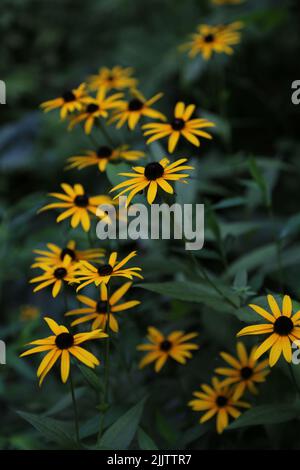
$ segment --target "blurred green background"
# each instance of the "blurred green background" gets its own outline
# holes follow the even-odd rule
[[[203,143],[200,150],[182,145],[178,154],[193,157],[198,170],[187,194],[181,193],[186,202],[205,202],[207,210],[205,248],[196,255],[212,276],[239,298],[242,307],[252,295],[260,296],[269,291],[279,293],[282,288],[295,299],[300,299],[299,202],[300,145],[299,132],[299,107],[291,104],[291,82],[298,79],[299,37],[299,1],[249,0],[238,6],[212,7],[209,1],[193,0],[41,0],[2,0],[0,7],[1,52],[0,77],[7,84],[7,105],[0,107],[0,193],[1,307],[0,338],[7,342],[7,366],[0,366],[0,409],[1,415],[0,448],[25,449],[54,448],[58,445],[41,436],[14,411],[23,410],[63,419],[68,427],[72,414],[69,395],[55,377],[49,378],[41,391],[37,388],[34,361],[17,359],[24,342],[40,336],[44,328],[39,318],[25,321],[20,314],[24,305],[36,305],[42,314],[59,317],[64,307],[46,291],[34,295],[27,281],[31,276],[32,250],[52,241],[62,243],[73,234],[67,230],[67,224],[55,225],[54,214],[36,215],[37,209],[44,204],[46,192],[58,189],[60,182],[85,182],[101,195],[112,185],[92,172],[63,172],[66,158],[90,146],[88,139],[78,130],[68,133],[55,112],[44,116],[38,108],[42,101],[59,96],[64,90],[75,86],[100,67],[118,65],[134,67],[141,91],[147,96],[163,91],[164,97],[159,104],[159,109],[169,115],[176,101],[196,103],[202,113],[218,123],[213,142]],[[185,405],[200,382],[209,380],[218,362],[218,352],[223,348],[233,351],[242,313],[226,312],[206,299],[207,286],[201,277],[196,277],[188,254],[175,244],[137,242],[140,257],[137,264],[144,266],[145,282],[178,281],[188,284],[196,279],[202,298],[173,290],[169,295],[155,295],[140,289],[134,289],[133,297],[143,299],[142,307],[123,315],[120,335],[114,338],[112,377],[112,406],[106,415],[107,427],[145,395],[149,394],[139,433],[130,444],[132,448],[272,448],[299,447],[296,436],[300,426],[296,419],[291,433],[289,419],[270,424],[246,427],[217,436],[211,423],[204,426],[197,425],[198,416]],[[158,376],[149,368],[140,373],[136,367],[140,356],[135,350],[151,324],[168,331],[179,328],[199,331],[200,350],[185,368],[171,364]],[[177,49],[200,23],[228,22],[242,19],[245,24],[241,41],[232,57],[220,56],[205,64],[200,57],[191,61]],[[283,366],[273,371],[257,400],[260,405],[291,401],[291,383]],[[89,440],[95,433],[95,397],[78,372],[78,395],[84,436]],[[283,277],[278,274],[274,234],[279,236],[282,252]],[[142,149],[143,139],[138,132],[129,135],[123,131],[129,142]],[[137,244],[123,242],[125,254]],[[76,238],[87,246],[86,237],[78,231]],[[265,205],[272,200],[273,216]],[[161,266],[162,255],[168,261]]]

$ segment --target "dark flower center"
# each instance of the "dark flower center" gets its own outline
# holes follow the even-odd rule
[[[291,319],[285,316],[281,316],[277,318],[274,324],[274,332],[281,336],[286,336],[291,333],[294,327],[294,325]]]
[[[173,129],[173,130],[178,131],[182,130],[183,129],[185,125],[185,121],[183,119],[179,118],[175,118],[172,123],[171,125]]]
[[[102,146],[98,148],[97,152],[97,156],[99,159],[104,158],[109,158],[112,154],[112,149],[110,147],[106,146]]]
[[[169,340],[165,340],[160,343],[160,348],[161,350],[166,352],[170,350],[172,346],[172,344]]]
[[[56,279],[62,279],[66,276],[67,272],[67,270],[65,268],[61,267],[56,269],[55,268],[54,275]]]
[[[79,207],[85,207],[87,206],[89,202],[89,198],[85,195],[77,195],[74,200],[75,205]]]
[[[164,171],[164,169],[162,165],[160,163],[156,162],[153,162],[146,165],[144,172],[144,176],[149,180],[155,180],[163,175]]]
[[[67,91],[62,94],[63,101],[64,100],[67,104],[67,102],[71,102],[75,100],[76,98],[76,97],[72,91]]]
[[[243,367],[240,372],[242,378],[246,380],[247,379],[248,379],[252,376],[253,372],[253,369],[249,367],[245,366],[247,367]]]
[[[97,302],[96,309],[97,313],[105,313],[107,312],[108,302],[106,301],[101,301],[101,300]]]
[[[66,255],[69,255],[73,261],[74,260],[76,259],[75,251],[71,249],[67,248],[63,248],[60,255],[60,259],[63,260]]]
[[[97,104],[91,103],[87,105],[86,112],[90,114],[91,114],[99,110],[99,106]]]
[[[55,343],[58,348],[62,350],[67,349],[68,349],[73,346],[74,342],[74,337],[72,334],[65,332],[62,333],[56,336]]]
[[[110,275],[113,271],[113,269],[111,265],[107,264],[106,265],[100,266],[98,269],[98,271],[99,275],[103,276]]]
[[[218,407],[222,407],[226,406],[226,405],[228,401],[227,397],[221,395],[217,397],[216,402],[216,403]]]
[[[213,34],[209,34],[204,37],[204,41],[207,43],[212,43],[214,40],[215,39]]]
[[[142,109],[144,105],[144,103],[138,99],[134,98],[136,99],[132,99],[128,104],[128,107],[129,111],[138,111]]]

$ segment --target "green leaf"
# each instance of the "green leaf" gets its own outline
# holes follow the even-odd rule
[[[244,270],[249,271],[260,267],[264,268],[264,265],[268,263],[269,261],[274,259],[276,255],[276,248],[275,244],[268,244],[242,256],[233,263],[228,270],[228,275],[236,275],[240,271]],[[264,264],[262,267],[262,261],[263,260]]]
[[[138,439],[138,443],[141,450],[158,450],[158,448],[150,436],[140,427],[139,426],[137,435]]]
[[[140,402],[131,408],[123,415],[111,426],[104,433],[100,442],[100,447],[103,449],[107,448],[109,449],[113,448],[116,450],[124,450],[128,448],[133,439],[135,435],[140,421],[142,416],[143,411],[146,398],[143,398]]]
[[[262,425],[280,423],[292,420],[296,418],[300,415],[300,407],[294,404],[273,404],[271,405],[260,405],[255,407],[248,410],[244,413],[236,420],[231,423],[227,429],[235,429],[247,426]]]
[[[92,370],[89,368],[82,365],[78,365],[79,368],[82,374],[87,382],[92,388],[98,392],[102,391],[102,387],[99,376]]]
[[[253,178],[260,190],[262,195],[263,200],[266,206],[270,206],[270,196],[265,178],[254,157],[249,158],[249,166],[250,172]]]

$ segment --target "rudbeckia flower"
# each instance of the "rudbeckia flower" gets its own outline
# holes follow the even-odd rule
[[[235,419],[239,417],[241,413],[237,408],[249,408],[250,404],[233,399],[233,391],[230,387],[223,386],[215,376],[212,380],[212,386],[205,384],[201,384],[201,391],[196,391],[192,394],[196,397],[187,404],[192,408],[193,411],[206,411],[200,420],[201,424],[211,419],[216,415],[216,425],[217,431],[220,435],[228,425],[230,416]]]
[[[216,126],[214,123],[206,119],[190,119],[195,109],[195,105],[192,104],[187,106],[182,102],[178,102],[175,107],[174,113],[174,117],[170,123],[151,123],[143,125],[142,127],[145,131],[144,136],[151,136],[146,143],[149,144],[159,139],[169,137],[168,142],[168,150],[171,154],[175,149],[179,139],[181,136],[197,147],[200,147],[200,141],[198,137],[202,137],[208,139],[212,139],[211,135],[203,130],[202,129]]]
[[[214,26],[203,24],[198,27],[198,32],[192,36],[192,40],[180,47],[183,49],[189,49],[188,55],[192,58],[201,53],[204,59],[208,60],[212,57],[213,53],[224,53],[228,55],[232,55],[234,51],[233,46],[240,43],[241,35],[239,31],[237,31],[243,27],[243,22],[235,22],[228,25],[220,25]]]
[[[126,144],[118,147],[114,148],[107,146],[101,146],[95,151],[87,151],[85,155],[69,157],[68,162],[70,163],[67,167],[67,169],[71,169],[76,168],[79,170],[83,169],[87,167],[97,165],[100,172],[104,172],[106,169],[108,163],[116,160],[121,159],[128,161],[135,161],[139,159],[145,155],[144,152],[135,150],[129,150],[129,148]]]
[[[291,363],[292,355],[291,343],[300,339],[300,310],[292,316],[292,302],[290,296],[286,295],[284,296],[281,310],[272,294],[268,295],[267,298],[271,313],[259,306],[254,304],[249,305],[255,312],[265,319],[269,323],[261,323],[243,328],[236,336],[252,335],[269,334],[268,338],[257,348],[254,354],[254,359],[258,359],[263,354],[270,349],[269,359],[269,363],[271,367],[275,365],[282,353],[287,362]]]
[[[41,264],[46,264],[52,266],[60,265],[66,255],[70,256],[73,263],[82,260],[90,260],[99,261],[104,256],[105,252],[104,248],[99,248],[84,250],[79,251],[76,247],[76,243],[74,240],[70,240],[66,245],[66,246],[62,248],[52,243],[48,243],[47,247],[49,251],[37,249],[33,252],[41,256],[35,257],[35,263],[31,267],[33,268],[40,267]]]
[[[42,109],[46,112],[52,111],[57,108],[60,108],[60,113],[61,119],[65,119],[68,114],[76,111],[81,111],[84,106],[84,98],[86,98],[86,85],[83,83],[77,88],[70,90],[64,92],[60,97],[44,102],[40,105]]]
[[[142,116],[158,119],[165,121],[166,117],[158,111],[153,109],[152,106],[155,102],[159,100],[163,95],[162,93],[158,93],[151,98],[147,100],[140,92],[136,90],[132,90],[133,99],[121,102],[110,121],[110,123],[117,121],[116,127],[119,129],[127,122],[130,130],[134,130],[138,122]]]
[[[128,291],[132,285],[132,282],[127,282],[116,290],[108,298],[107,289],[100,289],[100,300],[96,301],[88,297],[81,295],[77,296],[78,301],[86,305],[87,307],[72,310],[66,313],[66,316],[80,315],[80,317],[72,322],[70,326],[73,326],[93,320],[92,326],[92,330],[100,328],[104,331],[109,317],[109,328],[114,332],[119,332],[119,327],[118,322],[115,316],[116,313],[132,308],[140,304],[140,301],[134,300],[122,303],[118,303],[121,299]]]
[[[265,381],[265,377],[269,374],[269,370],[265,368],[269,365],[267,360],[262,361],[259,363],[253,358],[257,347],[253,347],[248,357],[247,351],[243,343],[238,342],[236,347],[237,351],[237,358],[225,352],[220,353],[221,357],[232,367],[220,367],[214,370],[216,373],[228,377],[221,383],[224,385],[234,385],[233,399],[239,399],[244,393],[247,388],[251,393],[256,394],[258,393],[255,383],[261,383]]]
[[[88,367],[93,368],[100,364],[99,360],[91,353],[79,345],[85,342],[91,340],[99,339],[107,337],[107,334],[98,329],[90,332],[77,334],[73,335],[65,326],[59,325],[51,318],[45,317],[44,319],[48,325],[53,334],[43,339],[36,340],[29,343],[33,347],[20,355],[21,358],[33,354],[48,351],[42,360],[37,371],[37,376],[39,379],[39,385],[41,386],[46,376],[53,367],[59,358],[61,358],[61,379],[63,383],[67,382],[70,370],[70,356],[74,357]]]
[[[192,353],[190,351],[199,349],[199,346],[193,343],[188,342],[189,340],[199,335],[196,333],[188,333],[186,334],[182,331],[174,331],[167,336],[164,336],[160,331],[153,327],[148,327],[148,335],[147,337],[150,343],[137,346],[138,351],[147,351],[147,353],[139,363],[139,367],[142,368],[155,361],[155,367],[154,365],[155,372],[159,372],[166,362],[169,357],[181,364],[186,364],[186,361],[192,357]]]
[[[104,67],[100,68],[97,74],[90,76],[88,79],[89,88],[92,90],[96,90],[101,87],[104,87],[109,90],[114,89],[119,90],[127,88],[135,88],[137,84],[137,80],[132,77],[133,69],[129,67],[125,68],[120,66],[116,66],[111,69]]]
[[[178,172],[185,170],[194,169],[190,166],[182,165],[188,160],[184,158],[170,164],[170,162],[166,157],[158,162],[153,162],[148,164],[144,167],[141,166],[133,167],[134,173],[120,173],[119,175],[128,177],[129,179],[112,188],[110,192],[125,188],[113,198],[116,199],[128,192],[129,192],[126,203],[127,207],[134,196],[141,191],[148,187],[147,196],[148,203],[152,204],[156,197],[158,188],[160,188],[164,191],[170,194],[174,193],[173,187],[169,183],[168,181],[176,181],[190,176]]]
[[[136,251],[133,251],[122,260],[117,262],[117,252],[112,252],[110,256],[107,264],[96,266],[86,261],[80,261],[76,275],[74,278],[76,282],[83,282],[78,286],[77,291],[90,284],[94,283],[97,287],[103,284],[106,285],[112,277],[124,277],[132,280],[134,276],[143,279],[143,278],[139,272],[142,268],[136,267],[125,268],[125,266],[130,259],[136,256]],[[106,290],[104,286],[102,290]]]
[[[69,129],[71,129],[77,124],[84,121],[84,129],[86,134],[90,134],[94,124],[97,119],[102,118],[108,118],[108,111],[112,109],[117,108],[124,102],[119,100],[123,97],[123,93],[117,93],[107,96],[107,90],[104,86],[97,91],[96,98],[90,97],[86,97],[84,100],[85,106],[83,110],[78,115],[71,119],[69,126]]]
[[[88,232],[90,228],[90,214],[96,215],[102,218],[108,217],[106,213],[97,208],[102,204],[114,204],[109,196],[101,195],[91,197],[86,194],[82,184],[75,184],[74,187],[62,182],[61,186],[65,194],[57,193],[49,193],[49,195],[60,200],[61,202],[51,203],[41,208],[39,212],[51,209],[66,209],[55,219],[58,223],[71,216],[71,224],[72,228],[76,228],[81,223],[83,230]]]

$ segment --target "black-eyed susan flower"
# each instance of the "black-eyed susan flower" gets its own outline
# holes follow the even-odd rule
[[[39,283],[34,289],[34,293],[53,284],[52,291],[52,296],[56,297],[62,288],[63,284],[73,281],[73,278],[77,268],[77,264],[72,262],[71,256],[66,255],[59,265],[51,266],[47,264],[40,263],[39,268],[43,270],[43,274],[34,278],[29,281],[31,283]]]
[[[199,335],[196,333],[186,333],[182,331],[174,331],[165,337],[159,330],[153,327],[148,327],[148,333],[147,337],[150,343],[144,344],[137,346],[138,351],[146,351],[147,353],[140,362],[138,367],[142,368],[151,363],[155,362],[154,368],[156,372],[160,371],[169,357],[181,364],[186,364],[186,361],[192,357],[191,351],[199,349],[198,345],[193,343],[187,342]]]
[[[152,108],[152,105],[164,95],[162,93],[158,93],[151,98],[147,100],[140,92],[136,90],[131,91],[133,97],[130,101],[123,101],[118,107],[114,114],[110,120],[110,123],[117,121],[116,127],[119,129],[127,122],[130,130],[133,130],[142,116],[158,119],[165,121],[166,117],[158,111]]]
[[[99,360],[91,353],[79,345],[85,342],[91,340],[99,339],[107,337],[107,334],[98,329],[90,332],[82,333],[73,335],[65,326],[59,325],[51,318],[45,317],[44,319],[48,325],[53,334],[43,339],[36,340],[29,343],[33,347],[20,355],[21,358],[33,354],[43,352],[47,352],[40,364],[37,371],[37,376],[39,379],[39,385],[41,386],[46,376],[53,367],[59,358],[61,358],[61,379],[63,383],[67,382],[70,370],[70,357],[72,356],[90,368],[94,368],[100,364]]]
[[[135,88],[137,85],[137,80],[132,77],[134,70],[130,67],[125,68],[120,66],[115,66],[110,69],[106,67],[101,67],[98,71],[98,73],[89,77],[87,81],[90,89],[95,90],[99,89],[100,87],[104,87],[109,90],[114,89],[119,90],[127,88]]]
[[[86,305],[87,307],[72,310],[66,313],[66,316],[70,316],[79,315],[80,317],[73,321],[70,326],[73,326],[84,323],[89,321],[93,321],[92,326],[92,330],[99,328],[106,331],[106,325],[109,318],[109,328],[114,332],[119,332],[119,326],[115,314],[132,308],[140,304],[140,301],[135,300],[119,303],[122,298],[128,291],[132,285],[132,282],[127,282],[113,292],[108,298],[107,289],[100,289],[100,299],[96,301],[88,297],[81,295],[77,296],[78,301]]]
[[[117,160],[122,159],[128,161],[134,161],[138,160],[144,156],[144,152],[136,150],[130,150],[127,145],[124,145],[114,148],[107,146],[101,146],[96,150],[86,152],[86,155],[74,156],[68,159],[69,164],[66,169],[71,169],[76,168],[79,170],[92,166],[97,166],[100,172],[104,172],[106,169],[108,163]]]
[[[67,218],[71,217],[71,224],[72,228],[76,228],[80,223],[84,231],[88,232],[90,228],[90,220],[91,214],[96,215],[101,218],[108,218],[107,212],[99,210],[98,206],[102,204],[113,204],[113,202],[109,196],[103,195],[94,196],[90,197],[85,191],[81,184],[75,184],[73,187],[66,183],[62,183],[61,186],[65,194],[59,193],[49,193],[49,195],[59,200],[59,202],[51,203],[41,208],[39,212],[52,209],[64,209],[64,211],[58,216],[56,220],[58,223]]]
[[[84,129],[86,134],[90,134],[95,123],[100,117],[106,119],[110,110],[117,108],[124,102],[120,99],[124,96],[122,93],[117,93],[107,96],[107,89],[104,87],[98,89],[98,91],[95,98],[89,96],[84,99],[85,108],[76,116],[70,119],[69,129],[71,129],[77,124],[84,121]]]
[[[129,179],[112,188],[110,192],[117,191],[122,188],[122,191],[115,196],[114,199],[118,198],[125,193],[129,193],[126,202],[126,206],[128,206],[134,196],[148,187],[147,198],[149,204],[152,204],[156,197],[158,189],[159,188],[172,195],[175,191],[168,181],[177,181],[190,176],[188,174],[178,173],[184,170],[194,169],[190,166],[182,165],[188,160],[184,158],[171,163],[166,157],[158,162],[152,162],[143,167],[142,166],[132,167],[133,173],[120,173],[119,175],[128,177]]]
[[[249,305],[255,312],[265,319],[269,323],[261,323],[243,328],[236,336],[268,334],[268,338],[257,348],[254,354],[254,359],[258,359],[260,356],[270,349],[269,359],[269,363],[271,367],[275,365],[282,353],[287,362],[291,363],[292,353],[291,343],[300,339],[300,310],[292,316],[292,302],[290,296],[286,295],[284,296],[281,310],[273,295],[268,295],[267,298],[271,313],[259,306],[254,304]]]
[[[65,91],[61,96],[51,100],[44,102],[40,105],[42,109],[46,112],[48,112],[58,108],[60,108],[60,113],[61,119],[65,119],[68,114],[77,111],[81,111],[84,107],[84,99],[87,95],[86,90],[86,85],[83,83],[77,88],[70,90]]]
[[[234,51],[233,46],[239,44],[241,39],[241,34],[238,30],[243,27],[243,22],[235,22],[224,26],[223,24],[214,26],[203,24],[199,26],[196,33],[192,35],[191,41],[181,46],[181,49],[189,49],[188,56],[193,58],[200,53],[205,60],[208,60],[212,57],[213,53],[224,53],[228,55],[232,55]]]
[[[199,137],[208,139],[212,139],[212,136],[202,129],[214,127],[214,123],[206,119],[201,118],[190,119],[195,109],[195,105],[191,104],[187,106],[182,102],[178,102],[175,107],[173,119],[168,123],[151,123],[143,125],[142,128],[145,130],[144,135],[149,137],[146,143],[149,144],[159,139],[168,137],[168,150],[171,154],[175,149],[180,137],[183,137],[195,146],[200,147],[200,142]]]
[[[212,380],[212,385],[202,384],[200,391],[195,391],[193,394],[195,398],[188,403],[192,410],[198,412],[205,412],[203,416],[199,419],[201,424],[211,419],[216,415],[216,425],[217,431],[220,435],[228,425],[230,416],[235,419],[239,417],[241,413],[237,408],[249,408],[250,404],[233,399],[233,389],[227,386],[224,386],[215,376]]]
[[[140,274],[141,268],[137,267],[124,267],[132,258],[136,256],[136,251],[133,251],[122,260],[117,262],[117,252],[112,252],[108,259],[108,263],[96,266],[86,261],[79,261],[78,270],[75,275],[74,280],[81,283],[76,290],[78,291],[90,284],[94,283],[97,287],[101,285],[105,292],[105,285],[109,282],[112,277],[124,277],[131,280],[136,277],[143,279],[142,275]]]
[[[85,250],[78,250],[76,246],[76,242],[74,240],[70,240],[64,247],[60,247],[52,243],[48,243],[47,247],[49,251],[37,249],[33,252],[39,255],[35,259],[35,263],[30,267],[34,268],[38,267],[42,264],[46,264],[52,266],[60,265],[66,255],[70,256],[73,263],[83,259],[88,260],[100,261],[104,257],[105,251],[103,248],[97,248]]]
[[[215,369],[215,373],[228,377],[221,383],[224,385],[234,385],[233,399],[239,399],[243,394],[247,388],[251,393],[255,394],[259,393],[255,384],[264,382],[266,377],[269,373],[269,368],[267,370],[268,360],[266,360],[259,362],[254,358],[256,347],[251,349],[249,356],[243,342],[238,342],[236,347],[237,351],[237,358],[225,352],[220,353],[221,357],[232,367],[220,367]]]
[[[33,320],[39,317],[40,316],[40,312],[39,308],[33,305],[24,305],[20,307],[20,319],[23,321],[28,321]]]

